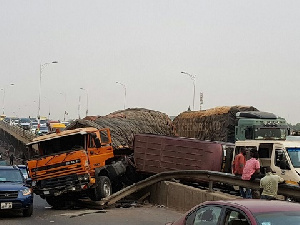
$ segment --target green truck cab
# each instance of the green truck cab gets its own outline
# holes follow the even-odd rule
[[[256,111],[248,111],[244,112],[237,112],[236,116],[238,120],[238,124],[235,128],[235,137],[236,141],[251,140],[285,140],[287,135],[290,133],[288,126],[285,119],[277,117],[275,114],[266,112]]]

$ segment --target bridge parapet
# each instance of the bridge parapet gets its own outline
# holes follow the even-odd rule
[[[0,129],[1,129],[6,132],[13,136],[17,139],[25,144],[26,144],[32,141],[36,136],[36,135],[27,130],[25,130],[22,128],[18,126],[14,125],[10,125],[10,124],[3,121],[0,121]]]

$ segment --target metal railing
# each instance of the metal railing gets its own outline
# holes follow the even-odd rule
[[[97,205],[102,206],[108,206],[113,204],[125,197],[135,192],[159,182],[167,180],[178,179],[188,179],[205,181],[209,183],[209,187],[208,192],[212,192],[214,183],[221,183],[230,185],[235,186],[240,186],[253,189],[255,190],[259,190],[260,186],[259,180],[251,181],[246,181],[232,174],[212,171],[200,170],[184,170],[180,171],[172,171],[160,173],[152,176],[148,178],[137,183],[127,187],[113,194],[112,195],[97,202]],[[300,199],[300,187],[295,185],[284,184],[280,184],[278,190],[278,194],[287,197],[294,199]]]

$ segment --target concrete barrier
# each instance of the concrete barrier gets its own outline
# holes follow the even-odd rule
[[[218,192],[210,192],[178,183],[167,181],[162,181],[151,186],[149,190],[151,194],[150,195],[150,203],[158,205],[163,205],[170,208],[174,209],[178,211],[184,212],[201,203],[207,201],[221,200],[236,199],[241,197],[229,195],[229,194]]]

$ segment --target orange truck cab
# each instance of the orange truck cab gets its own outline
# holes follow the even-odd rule
[[[75,200],[83,196],[87,196],[94,200],[99,200],[110,195],[114,186],[120,186],[121,179],[118,178],[124,174],[129,163],[126,161],[126,157],[115,156],[111,142],[110,130],[107,128],[99,129],[91,128],[80,128],[73,130],[66,130],[59,133],[54,133],[35,138],[32,142],[27,144],[30,151],[37,150],[37,156],[27,162],[29,172],[29,176],[32,180],[32,186],[34,193],[46,199],[47,203],[55,208],[64,207],[70,199]]]

